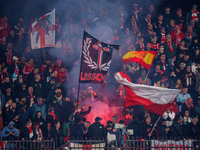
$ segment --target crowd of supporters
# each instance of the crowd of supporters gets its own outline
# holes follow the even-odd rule
[[[56,18],[56,47],[32,50],[30,44],[31,23],[37,19],[32,19],[30,23],[23,21],[23,18],[19,18],[15,25],[9,25],[9,20],[5,17],[0,17],[0,84],[1,88],[0,93],[0,128],[2,140],[33,140],[54,139],[59,147],[65,140],[77,138],[81,139],[98,138],[105,138],[109,144],[116,140],[122,144],[125,134],[131,134],[124,130],[125,128],[133,130],[133,135],[128,135],[132,137],[176,139],[191,138],[199,138],[200,132],[200,121],[197,119],[200,114],[200,39],[200,17],[197,9],[197,5],[193,5],[190,11],[185,15],[182,14],[182,8],[177,8],[176,12],[171,12],[169,7],[165,8],[164,13],[159,14],[155,13],[154,5],[150,5],[148,10],[144,10],[135,2],[127,20],[124,16],[124,10],[123,5],[119,5],[119,10],[118,24],[113,32],[113,38],[103,42],[120,44],[123,43],[119,51],[118,56],[114,55],[113,61],[117,67],[113,71],[120,71],[126,74],[131,78],[133,83],[176,89],[182,90],[169,109],[168,108],[158,123],[154,124],[158,116],[145,111],[140,114],[136,112],[137,108],[124,109],[124,120],[118,120],[118,117],[114,116],[108,120],[106,127],[100,123],[103,118],[97,116],[93,123],[88,121],[84,116],[90,113],[92,107],[90,104],[82,107],[81,103],[89,99],[93,101],[102,101],[109,104],[111,98],[106,95],[97,98],[97,90],[91,87],[85,88],[80,94],[79,104],[76,103],[78,78],[71,77],[68,73],[76,69],[80,60],[81,46],[81,38],[77,38],[82,28],[90,31],[92,26],[97,26],[102,19],[112,22],[112,17],[105,13],[101,12],[96,20],[92,20],[82,19],[80,26],[75,23],[75,18],[70,17],[70,11],[66,16],[66,20],[70,25],[65,29],[59,22],[59,18]],[[152,50],[157,52],[156,57],[149,72],[135,61],[131,64],[122,64],[122,56],[129,51],[145,51]],[[112,97],[115,101],[119,100],[124,102],[125,92],[122,85],[117,85],[112,75],[112,67],[111,65],[106,86],[112,86],[113,96]],[[108,34],[102,30],[102,36],[100,40],[105,40]],[[92,13],[90,9],[80,9],[89,14]]]

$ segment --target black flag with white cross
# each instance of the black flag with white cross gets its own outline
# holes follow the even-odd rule
[[[119,46],[117,45],[112,45],[104,43],[93,37],[86,32],[84,32],[82,50],[82,55],[81,62],[80,77],[79,82],[82,83],[91,83],[100,84],[104,83],[107,73],[111,64],[112,58],[112,53],[114,48],[119,50]]]

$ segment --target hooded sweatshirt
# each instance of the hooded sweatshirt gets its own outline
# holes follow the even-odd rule
[[[6,140],[16,140],[19,135],[19,130],[14,127],[12,128],[11,129],[11,125],[14,125],[14,122],[12,121],[10,121],[8,125],[9,126],[4,127],[3,131],[2,132],[2,138],[4,138]],[[15,133],[15,135],[10,135],[12,134],[9,135],[10,132]]]

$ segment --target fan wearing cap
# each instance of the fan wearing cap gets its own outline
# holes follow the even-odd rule
[[[101,124],[101,122],[102,118],[98,117],[96,117],[95,120],[95,122],[89,127],[88,132],[88,138],[95,139],[105,139],[106,135],[106,130],[103,124]]]
[[[107,136],[106,137],[108,145],[109,143],[109,147],[117,146],[116,145],[117,136],[118,136],[116,131],[118,130],[116,129],[112,129],[112,126],[111,125],[107,125],[106,127],[107,131]]]
[[[9,66],[8,71],[11,76],[12,76],[14,82],[16,80],[18,75],[23,72],[22,71],[22,70],[18,63],[19,58],[17,56],[13,56],[12,59],[13,61],[11,65]]]

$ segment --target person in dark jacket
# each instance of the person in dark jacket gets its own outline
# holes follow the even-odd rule
[[[161,124],[158,125],[159,139],[163,139],[167,140],[169,136],[169,132],[170,128],[166,126],[166,120],[162,118],[161,119]]]
[[[195,51],[200,49],[200,46],[199,41],[197,37],[194,37],[192,40],[192,42],[189,47],[189,54],[190,58],[194,58],[195,54]]]
[[[13,121],[13,120],[17,115],[16,103],[14,102],[13,102],[10,108],[6,113],[6,121],[7,123],[11,121]]]
[[[45,131],[46,127],[45,129],[46,125],[46,124],[41,112],[42,111],[38,111],[36,114],[35,118],[33,119],[33,123],[39,123],[40,129],[41,127],[42,132]]]
[[[73,115],[76,114],[77,110],[76,110],[72,116],[71,115],[70,119],[71,117],[69,126],[70,128],[70,134],[69,138],[72,139],[82,139],[83,137],[83,131],[84,133],[83,126],[80,124],[81,120],[81,119],[79,115]]]
[[[34,79],[35,75],[39,73],[39,67],[37,67],[35,66],[32,72],[28,75],[27,82],[27,86],[31,86],[30,85],[35,79],[35,77]]]
[[[27,121],[28,123],[28,121],[31,117],[32,108],[33,102],[33,100],[31,100],[30,104],[30,108],[29,106],[27,110],[23,107],[22,106],[19,110],[19,122],[21,127],[24,127],[26,123]]]
[[[64,122],[69,122],[69,117],[72,113],[73,106],[69,98],[64,98],[63,100],[63,104],[61,110],[61,120]]]
[[[176,46],[173,42],[170,34],[167,34],[166,37],[166,41],[163,43],[166,56],[166,57],[168,60],[171,66],[172,62],[172,59],[176,59],[175,58],[177,54],[176,53]]]
[[[17,78],[18,79],[14,81],[14,89],[13,87],[14,91],[14,94],[16,99],[20,99],[20,98],[23,93],[23,91],[22,86],[24,82],[23,75],[24,74],[18,74]]]
[[[184,102],[182,106],[181,115],[184,116],[186,110],[187,111],[188,110],[191,117],[196,117],[196,113],[195,108],[193,104],[193,99],[192,98],[188,98],[187,101]]]
[[[17,140],[17,139],[19,135],[19,130],[18,129],[14,127],[14,122],[12,121],[10,121],[8,125],[9,126],[4,127],[2,133],[2,138],[5,140]]]
[[[111,125],[107,125],[106,128],[107,131],[106,138],[107,143],[110,148],[113,147],[117,147],[117,140],[118,138],[117,129],[112,129],[112,126]]]
[[[43,96],[43,87],[41,82],[41,78],[40,74],[35,74],[34,76],[35,80],[31,82],[30,86],[34,88],[33,89],[34,93],[33,93],[36,97]]]
[[[191,120],[193,121],[189,124],[189,128],[188,137],[192,139],[200,139],[200,123],[198,119],[198,117],[195,117]]]
[[[37,135],[35,129],[32,128],[32,123],[30,119],[26,124],[24,128],[21,129],[20,136],[19,136],[21,140],[36,140],[37,139]]]
[[[177,115],[174,120],[172,126],[170,128],[170,135],[171,139],[178,140],[183,139],[183,133],[182,129],[183,123],[183,118],[181,116]]]
[[[57,119],[55,122],[55,126],[51,128],[50,134],[51,140],[52,138],[55,142],[56,147],[60,147],[64,142],[63,131],[60,126],[60,123]]]
[[[154,129],[153,131],[153,126],[157,127],[155,126],[158,126],[156,124],[152,125],[151,118],[152,117],[148,116],[145,118],[145,122],[142,126],[141,134],[143,138],[148,138],[146,139],[150,138],[155,137],[155,130],[154,132],[155,128]]]
[[[100,123],[102,119],[103,118],[97,117],[95,118],[95,122],[90,126],[88,130],[88,134],[89,138],[94,139],[105,139],[106,135],[106,130],[103,124]]]
[[[54,112],[54,108],[53,107],[49,107],[48,109],[48,113],[46,118],[46,122],[47,126],[49,124],[51,124],[51,126],[54,126],[55,121],[57,118]]]
[[[133,130],[133,135],[130,135],[130,138],[137,138],[141,136],[141,125],[142,125],[135,116],[134,118],[133,116],[133,119],[128,125],[127,129],[129,129]]]
[[[14,56],[12,57],[13,63],[9,66],[8,71],[14,82],[16,80],[18,75],[22,73],[22,68],[19,66],[18,61],[19,58],[16,56]]]
[[[81,119],[81,121],[83,117],[91,112],[91,107],[92,109],[91,104],[88,104],[88,109],[85,111],[83,108],[85,107],[80,108],[82,107],[79,106],[77,111],[75,115],[78,115]]]

